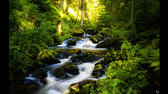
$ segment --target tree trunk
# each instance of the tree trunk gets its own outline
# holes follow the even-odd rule
[[[66,14],[68,14],[68,10],[70,2],[70,0],[67,0],[66,12]]]
[[[60,35],[62,31],[61,28],[61,21],[59,21],[61,20],[57,21],[57,31]]]
[[[61,11],[63,11],[63,0],[61,0]]]
[[[82,3],[81,10],[82,8],[81,13],[81,25],[80,23],[81,29],[83,25],[84,13],[84,6],[85,0],[82,0]]]

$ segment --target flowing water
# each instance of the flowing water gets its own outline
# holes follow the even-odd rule
[[[71,62],[71,57],[74,57],[72,56],[77,54],[71,54],[66,58],[62,58],[58,59],[62,62],[46,66],[45,68],[47,69],[47,77],[45,78],[46,82],[46,84],[41,83],[39,79],[37,79],[30,74],[29,75],[28,77],[25,77],[25,79],[32,80],[36,82],[36,83],[40,85],[40,89],[35,92],[35,94],[68,94],[66,93],[70,92],[69,87],[71,84],[81,82],[81,81],[89,79],[90,80],[96,80],[101,79],[106,77],[104,76],[103,76],[99,78],[91,78],[93,70],[94,70],[95,66],[95,64],[105,59],[103,57],[99,58],[93,62],[83,62],[79,64],[76,65],[79,71],[79,74],[75,75],[73,75],[67,72],[65,73],[71,78],[67,79],[63,79],[57,78],[53,75],[54,70],[55,70],[60,67],[69,62]],[[99,51],[107,50],[104,48],[96,48],[96,44],[97,46],[98,44],[92,42],[87,36],[92,36],[85,33],[81,39],[76,42],[76,45],[69,47],[67,45],[68,41],[73,39],[71,38],[69,39],[64,41],[63,43],[55,47],[57,48],[57,47],[64,50],[67,49],[78,49],[82,50],[84,49],[88,51],[97,50],[101,50]],[[50,48],[52,48],[51,46]],[[26,84],[26,81],[25,82]]]

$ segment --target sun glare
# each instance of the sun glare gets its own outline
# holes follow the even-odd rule
[[[68,8],[68,12],[73,15],[76,16],[76,14],[72,8]]]

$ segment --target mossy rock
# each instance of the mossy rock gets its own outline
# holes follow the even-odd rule
[[[69,94],[74,94],[79,93],[79,83],[76,83],[72,84],[69,86],[70,92]]]
[[[96,46],[96,48],[109,48],[107,49],[114,48],[115,50],[119,50],[121,46],[121,41],[120,43],[119,39],[109,38],[105,40]]]
[[[49,58],[45,58],[41,61],[44,63],[48,65],[58,63],[60,63],[60,60],[56,58],[48,57]]]
[[[96,81],[92,80],[85,80],[79,83],[80,94],[90,94],[90,92],[91,94],[90,89],[94,87],[96,83]]]
[[[98,43],[99,41],[97,36],[90,36],[90,40],[94,43]]]
[[[77,38],[73,38],[73,39],[68,41],[67,44],[67,46],[75,46],[78,39]]]
[[[60,79],[67,78],[68,78],[68,76],[62,67],[61,67],[57,69],[53,72],[53,75],[57,78],[62,78]]]
[[[49,49],[45,49],[41,51],[40,52],[37,57],[37,60],[39,60],[44,63],[47,64],[53,64],[61,62],[60,61],[60,60],[56,58],[59,56],[59,53],[57,49],[55,50]]]
[[[76,36],[82,36],[84,34],[84,30],[82,29],[73,29],[70,31],[71,35]]]
[[[96,29],[94,28],[87,28],[86,31],[86,33],[93,35],[96,35],[97,33]]]
[[[76,65],[71,63],[69,63],[64,66],[64,71],[66,71],[68,73],[75,75],[79,74],[79,71]]]
[[[90,94],[90,90],[92,86],[93,88],[93,84],[92,83],[88,83],[90,84],[83,85],[81,89],[80,88],[80,93],[83,94]]]
[[[80,49],[70,49],[66,48],[68,49],[63,48],[65,49],[60,49],[60,52],[66,54],[64,53],[69,54],[71,54],[69,53],[73,54],[77,53]]]
[[[46,82],[45,79],[47,77],[47,73],[46,73],[45,69],[36,69],[34,73],[34,77],[36,77],[36,78],[41,80],[41,82],[45,83]]]
[[[85,53],[81,55],[76,55],[72,57],[71,56],[71,61],[74,62],[92,62],[96,60],[97,60],[97,56],[96,56],[93,54]]]
[[[69,73],[75,75],[79,74],[79,71],[76,65],[71,63],[66,63],[66,64],[59,68],[54,71],[53,74],[55,76],[58,78],[68,78],[69,76],[65,73]]]

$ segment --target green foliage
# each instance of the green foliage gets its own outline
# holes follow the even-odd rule
[[[160,64],[159,57],[159,49],[155,49],[150,45],[145,47],[141,44],[136,44],[134,45],[128,41],[123,41],[123,43],[121,46],[121,50],[116,50],[116,51],[112,49],[111,51],[106,54],[105,59],[106,60],[110,63],[107,70],[106,77],[105,79],[101,79],[97,81],[96,88],[97,89],[93,89],[89,90],[92,91],[92,94],[138,94],[144,91],[141,90],[147,86],[150,86],[151,83],[148,82],[152,79],[153,79],[153,76],[149,77],[149,71],[152,72],[154,75],[154,72],[158,72],[160,68],[159,69]],[[148,64],[148,69],[151,67],[155,67],[154,68],[152,71],[150,70],[142,69],[144,68],[140,66],[143,66],[144,64]]]
[[[54,58],[59,55],[58,52],[50,49],[45,49],[41,51],[40,51],[37,57],[37,59],[42,60],[46,58],[50,58],[48,57]]]
[[[23,74],[25,74],[31,70],[28,69],[36,67],[37,65],[37,67],[42,65],[42,63],[37,60],[36,59],[38,55],[40,50],[48,47],[48,45],[53,45],[53,40],[50,35],[46,32],[17,32],[13,33],[13,36],[10,36],[9,47],[9,60],[10,80],[14,80],[16,79],[14,75],[18,74],[17,75],[19,78],[19,76],[23,76]],[[18,75],[19,74],[21,75]]]

